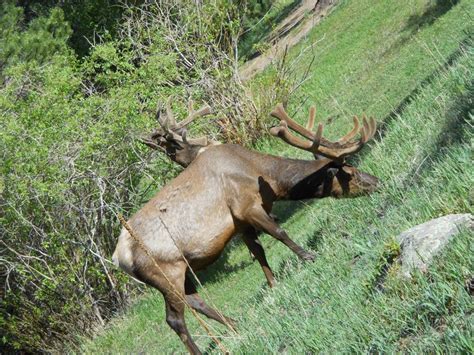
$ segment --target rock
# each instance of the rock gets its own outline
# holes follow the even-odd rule
[[[473,277],[468,280],[466,280],[465,287],[466,285],[466,289],[471,296],[474,296],[474,277]]]
[[[440,252],[459,231],[462,226],[472,230],[474,227],[473,215],[469,214],[452,214],[431,220],[425,223],[416,226],[404,232],[397,236],[397,240],[400,244],[401,248],[401,254],[400,258],[401,264],[401,271],[404,276],[410,277],[410,272],[416,268],[425,273],[434,256]]]

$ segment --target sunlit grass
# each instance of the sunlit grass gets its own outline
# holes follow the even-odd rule
[[[219,261],[201,275],[206,292],[201,291],[205,299],[211,300],[221,311],[239,321],[239,335],[235,336],[211,322],[215,332],[223,336],[223,343],[232,353],[305,352],[473,352],[473,329],[472,298],[463,286],[474,270],[472,232],[465,231],[455,239],[426,275],[416,274],[411,281],[397,278],[396,268],[389,269],[382,289],[376,285],[384,255],[396,235],[414,225],[445,214],[472,212],[474,177],[472,162],[473,117],[472,108],[472,71],[474,64],[469,36],[473,1],[465,1],[437,10],[430,6],[443,1],[359,1],[343,2],[291,55],[312,42],[324,38],[305,58],[316,55],[314,74],[290,101],[290,111],[298,109],[295,117],[303,123],[310,104],[316,102],[319,116],[326,120],[328,133],[332,138],[344,131],[351,115],[364,112],[376,116],[381,124],[381,134],[356,160],[358,167],[381,178],[384,186],[380,193],[353,200],[328,200],[279,204],[275,209],[283,226],[294,240],[314,250],[318,256],[313,264],[301,264],[288,249],[268,236],[261,236],[270,263],[278,276],[279,285],[273,290],[266,289],[263,273],[240,242],[235,240]],[[164,321],[164,309],[161,294],[151,291],[133,306],[128,313],[115,319],[94,340],[85,342],[81,351],[91,353],[159,353],[184,352],[185,348]],[[269,138],[258,143],[258,149],[280,155],[307,156]],[[213,350],[210,340],[191,315],[187,314],[189,328],[201,349]],[[259,79],[263,84],[273,79],[270,70]]]

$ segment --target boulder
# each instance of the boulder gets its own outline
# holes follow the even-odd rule
[[[397,240],[400,244],[401,248],[401,253],[400,257],[401,265],[401,271],[404,276],[410,277],[410,272],[415,268],[425,272],[435,255],[439,253],[460,230],[463,227],[470,229],[474,229],[474,224],[473,215],[469,214],[452,214],[431,220],[425,223],[416,226],[404,232],[397,236]]]

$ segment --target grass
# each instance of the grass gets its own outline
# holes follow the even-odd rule
[[[363,112],[376,116],[381,124],[380,136],[354,160],[360,168],[379,177],[385,183],[382,191],[371,196],[352,200],[326,200],[280,204],[274,208],[283,226],[294,240],[309,247],[318,254],[313,264],[300,263],[289,250],[267,235],[261,238],[279,282],[275,289],[268,290],[259,266],[251,260],[245,247],[237,240],[230,245],[219,260],[200,276],[204,284],[203,297],[240,323],[237,337],[217,324],[210,323],[215,331],[223,336],[222,342],[232,353],[305,352],[450,352],[473,353],[474,321],[472,299],[464,286],[474,270],[472,232],[465,230],[451,243],[426,274],[415,274],[411,280],[401,279],[387,261],[397,250],[393,242],[396,235],[414,225],[448,213],[473,212],[474,170],[472,166],[473,114],[472,110],[473,82],[472,24],[473,1],[425,1],[396,2],[359,0],[345,1],[290,54],[294,56],[315,41],[320,41],[313,49],[304,53],[302,62],[316,56],[314,74],[299,90],[290,103],[290,110],[303,123],[311,103],[316,102],[319,117],[325,118],[328,136],[334,137],[345,131],[350,115]],[[134,304],[127,313],[116,318],[92,340],[85,340],[79,352],[94,353],[159,353],[184,352],[184,347],[164,321],[164,308],[161,295],[152,290]],[[269,138],[258,143],[258,149],[280,155],[308,156]],[[187,320],[190,330],[201,349],[213,352],[217,349],[188,312]],[[274,73],[272,69],[256,80],[261,87],[272,81]]]
[[[278,24],[284,18],[300,5],[301,0],[279,0],[271,2],[272,4],[263,17],[245,31],[241,36],[238,48],[239,50],[239,57],[241,60],[251,58],[268,48],[269,44],[264,41],[265,39]]]

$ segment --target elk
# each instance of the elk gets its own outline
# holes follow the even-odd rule
[[[114,262],[126,272],[160,291],[164,297],[166,308],[166,320],[192,354],[201,354],[188,331],[184,317],[185,304],[208,317],[229,326],[233,326],[233,320],[224,316],[206,304],[199,296],[193,282],[190,268],[195,271],[203,269],[215,261],[233,236],[240,233],[245,243],[260,264],[270,287],[275,284],[274,276],[266,259],[264,249],[257,239],[258,231],[263,231],[283,243],[302,260],[313,261],[316,256],[293,241],[270,215],[274,202],[278,200],[295,200],[330,197],[354,197],[374,191],[378,183],[378,179],[351,166],[344,161],[345,157],[357,153],[376,132],[376,124],[374,119],[363,118],[361,128],[358,117],[354,117],[354,128],[335,143],[322,137],[323,126],[321,122],[314,133],[315,109],[311,107],[307,126],[303,127],[290,118],[280,103],[270,114],[280,120],[280,124],[270,129],[270,133],[293,146],[313,153],[315,160],[297,160],[259,153],[234,144],[222,144],[202,138],[192,140],[187,138],[185,126],[195,118],[210,113],[208,106],[195,112],[190,104],[190,116],[177,124],[167,106],[167,118],[160,120],[162,127],[143,141],[150,147],[164,151],[172,159],[186,168],[129,219],[128,224],[141,241],[139,246],[126,228],[122,229],[113,257]],[[290,129],[301,136],[291,133]]]

